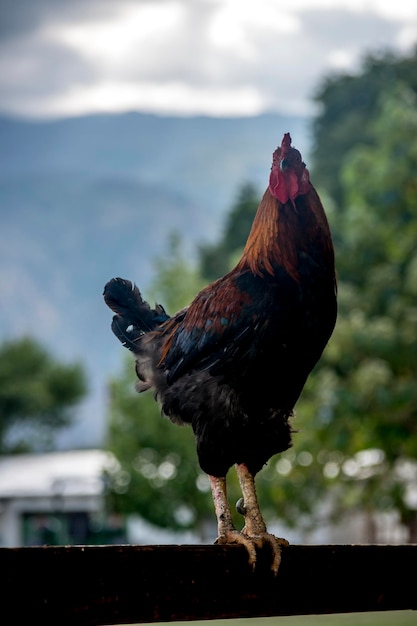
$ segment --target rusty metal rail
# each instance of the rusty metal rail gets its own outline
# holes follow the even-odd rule
[[[268,551],[261,551],[256,569],[252,571],[247,562],[246,550],[239,546],[150,546],[120,545],[116,546],[90,546],[15,548],[0,548],[0,561],[3,580],[0,587],[2,609],[9,625],[26,624],[89,626],[184,620],[376,611],[410,609],[417,609],[417,545],[386,546],[372,545],[291,546],[284,548],[280,570],[276,577],[270,572]]]

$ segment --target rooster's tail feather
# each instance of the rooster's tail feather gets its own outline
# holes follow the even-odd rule
[[[161,305],[156,304],[155,309],[151,309],[148,303],[144,301],[137,286],[130,281],[120,278],[113,278],[105,285],[104,292],[104,299],[106,303],[116,314],[113,318],[112,325],[112,330],[121,343],[135,353],[138,349],[137,343],[141,336],[153,330],[169,318],[164,309]]]

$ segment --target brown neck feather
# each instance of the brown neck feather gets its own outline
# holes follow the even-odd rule
[[[322,205],[315,190],[312,186],[308,193],[300,195],[295,200],[294,204],[290,201],[284,204],[280,203],[267,189],[262,199],[257,212],[241,259],[238,264],[237,268],[243,270],[248,268],[256,275],[268,274],[274,275],[278,266],[282,267],[297,283],[300,278],[298,269],[299,259],[299,253],[303,251],[314,255],[314,249],[320,250],[331,265],[334,261],[333,249],[329,227]]]
[[[267,189],[258,208],[242,257],[238,265],[238,270],[247,267],[255,274],[260,275],[267,273],[274,276],[275,271],[274,266],[283,266],[294,279],[298,280],[298,273],[296,268],[297,256],[293,240],[290,236],[285,237],[288,227],[284,220],[280,220],[280,210],[282,206],[278,200]]]

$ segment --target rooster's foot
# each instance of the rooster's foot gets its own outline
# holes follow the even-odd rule
[[[257,549],[260,549],[267,545],[270,549],[273,557],[271,567],[271,569],[276,576],[281,562],[281,554],[282,546],[287,546],[288,542],[284,539],[278,538],[267,532],[254,536],[247,535],[243,529],[242,533],[235,529],[231,529],[226,531],[217,538],[215,544],[238,544],[242,545],[246,548],[248,555],[248,563],[254,570],[257,560]]]

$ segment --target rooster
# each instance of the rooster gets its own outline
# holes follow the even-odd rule
[[[277,573],[281,558],[281,549],[287,542],[268,533],[257,499],[254,477],[272,456],[292,446],[290,418],[308,376],[320,357],[333,331],[337,310],[334,253],[330,230],[319,196],[310,181],[309,173],[298,150],[292,147],[290,133],[285,133],[280,147],[274,151],[268,187],[261,201],[241,258],[233,270],[201,290],[189,306],[170,317],[160,304],[152,308],[143,299],[139,289],[128,280],[114,278],[107,283],[104,290],[105,303],[114,311],[112,329],[116,336],[136,356],[137,391],[152,389],[159,400],[164,414],[177,424],[191,424],[195,436],[199,464],[209,478],[218,525],[218,543],[236,543],[245,545],[251,566],[256,563],[258,549],[268,544],[272,551],[272,570]],[[235,529],[226,489],[226,474],[235,465],[243,497],[237,505],[245,520],[243,531]]]

